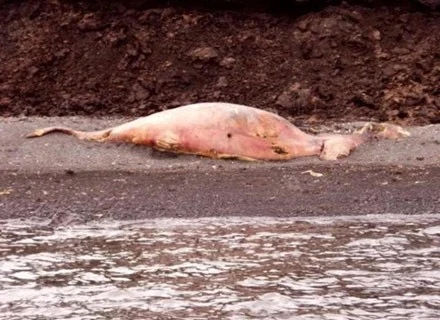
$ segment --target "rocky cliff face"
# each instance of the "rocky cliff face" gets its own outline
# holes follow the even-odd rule
[[[35,1],[3,1],[0,8],[0,115],[144,115],[183,104],[206,101],[222,101],[246,104],[276,111],[285,116],[308,121],[388,120],[408,124],[440,123],[440,13],[414,2],[402,2],[398,5],[364,1],[359,4],[329,4],[322,2],[307,2],[286,7],[259,2],[254,6],[241,2],[213,2],[209,5],[197,2],[165,6],[150,1],[112,2],[69,2]],[[426,0],[425,4],[434,9],[438,1]]]

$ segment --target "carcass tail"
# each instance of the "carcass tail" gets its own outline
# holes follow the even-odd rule
[[[60,132],[69,135],[71,135],[81,140],[88,140],[99,141],[103,140],[108,137],[112,129],[106,129],[98,131],[87,132],[75,130],[69,128],[63,127],[48,127],[35,130],[33,133],[26,135],[26,138],[33,138],[40,137],[47,134],[55,132]]]

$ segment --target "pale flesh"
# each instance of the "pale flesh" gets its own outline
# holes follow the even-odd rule
[[[386,124],[369,124],[370,128],[366,126],[360,132],[348,135],[310,135],[302,131],[285,119],[275,114],[263,110],[242,105],[216,102],[193,104],[157,113],[111,128],[98,131],[88,132],[78,131],[61,127],[51,127],[37,130],[27,137],[38,137],[48,133],[57,131],[72,135],[83,140],[122,142],[144,145],[168,152],[195,154],[215,158],[236,158],[246,160],[286,160],[306,156],[319,156],[325,160],[335,160],[342,156],[346,156],[354,149],[363,143],[375,137],[380,138],[397,138],[410,135],[400,127]]]

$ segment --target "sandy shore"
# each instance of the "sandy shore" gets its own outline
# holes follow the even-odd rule
[[[107,119],[103,120],[75,117],[58,118],[0,118],[0,218],[51,217],[55,223],[66,223],[107,218],[127,219],[157,217],[245,216],[287,216],[368,214],[397,213],[401,214],[440,213],[440,125],[408,128],[413,136],[401,141],[380,141],[362,147],[347,158],[332,162],[324,162],[316,158],[303,158],[287,162],[262,162],[218,161],[192,156],[175,156],[153,151],[147,148],[132,146],[82,142],[68,136],[57,134],[38,139],[24,139],[24,135],[39,127],[56,124],[61,124],[81,129],[99,129],[126,121],[126,119]],[[323,176],[311,175],[309,169]],[[352,127],[357,125],[349,124],[337,127]]]

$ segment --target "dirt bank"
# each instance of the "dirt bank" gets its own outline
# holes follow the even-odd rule
[[[116,1],[108,4],[48,1],[15,1],[2,4],[0,10],[0,116],[33,115],[113,115],[138,116],[188,103],[207,101],[225,101],[250,105],[273,110],[297,120],[315,121],[390,120],[407,124],[440,123],[440,14],[404,1],[398,6],[367,6],[346,5],[328,6],[317,11],[291,9],[276,13],[246,10],[210,10],[198,7],[165,7],[128,9]]]

